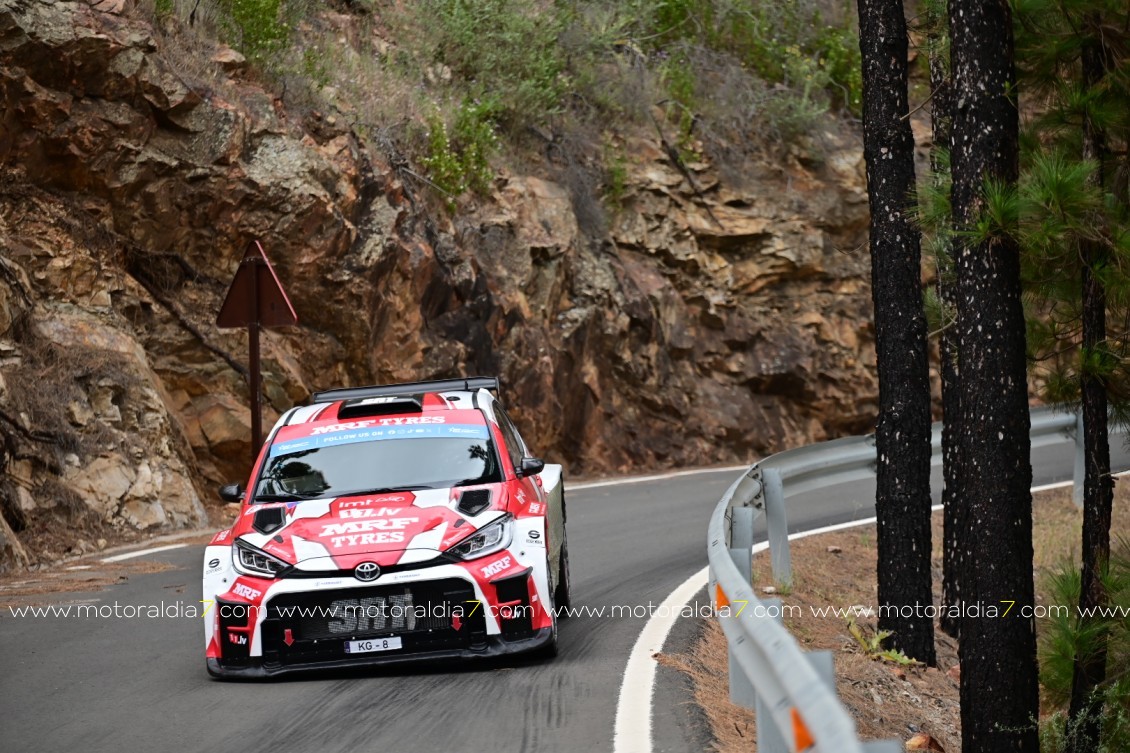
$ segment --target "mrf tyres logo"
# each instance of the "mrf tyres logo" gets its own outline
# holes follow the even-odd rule
[[[261,591],[250,587],[242,583],[236,583],[232,589],[232,593],[243,598],[253,602],[258,601],[262,595]]]
[[[483,577],[488,578],[504,571],[510,567],[512,563],[512,556],[506,556],[484,567],[480,568]]]
[[[336,548],[375,544],[400,543],[405,540],[405,529],[420,520],[414,516],[410,518],[372,519],[328,524],[323,526],[321,537],[330,539],[331,545]]]
[[[442,416],[415,416],[411,417],[395,417],[354,421],[328,425],[313,428],[310,433],[313,436],[345,431],[365,429],[374,426],[401,426],[408,425],[441,424],[446,423],[446,418]]]

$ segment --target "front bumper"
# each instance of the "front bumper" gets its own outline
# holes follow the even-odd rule
[[[537,651],[549,645],[554,639],[554,628],[548,627],[533,631],[531,637],[508,640],[500,636],[484,636],[481,641],[459,648],[414,649],[410,646],[394,653],[379,653],[344,656],[328,654],[324,659],[308,658],[300,662],[287,663],[278,655],[268,655],[227,662],[221,659],[206,658],[206,668],[211,676],[222,679],[264,679],[294,673],[364,667],[394,667],[400,665],[486,659]]]
[[[449,572],[442,578],[363,586],[338,580],[309,590],[266,589],[262,606],[244,605],[218,598],[214,630],[218,650],[208,652],[208,671],[216,677],[267,677],[296,671],[491,657],[536,650],[552,639],[552,631],[542,623],[535,626],[532,605],[541,586],[535,584],[531,567],[481,585]],[[347,645],[352,641],[397,638],[401,647],[387,651],[348,654]]]

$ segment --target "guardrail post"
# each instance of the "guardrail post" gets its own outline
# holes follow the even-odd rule
[[[774,468],[764,468],[763,473],[763,481],[767,534],[774,580],[780,585],[789,586],[792,582],[790,553],[789,549],[787,515],[785,505],[783,481],[779,470]]]
[[[757,753],[791,753],[790,744],[777,726],[771,711],[759,696],[755,706],[757,742]],[[783,622],[781,614],[782,601],[777,598],[769,598],[761,601],[765,608],[775,615],[774,619],[779,623]]]
[[[730,557],[748,584],[752,584],[752,558],[753,532],[756,510],[751,507],[734,507],[730,509],[731,521],[731,530],[729,548]]]
[[[752,584],[752,555],[753,531],[756,509],[751,507],[734,507],[729,509],[730,519],[730,545],[728,551],[731,559],[745,580],[745,584]],[[736,704],[748,708],[754,708],[757,697],[751,681],[736,662],[732,648],[728,645],[730,699]]]
[[[1082,411],[1076,414],[1075,435],[1075,454],[1073,482],[1073,501],[1076,506],[1082,508],[1084,501],[1085,455],[1085,441]]]

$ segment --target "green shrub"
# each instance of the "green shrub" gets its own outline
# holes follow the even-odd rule
[[[1100,748],[1101,753],[1119,753],[1130,749],[1130,680],[1124,669],[1130,665],[1130,618],[1113,616],[1082,622],[1076,609],[1079,602],[1081,579],[1078,565],[1071,561],[1047,577],[1045,589],[1049,603],[1068,607],[1060,613],[1051,612],[1039,625],[1039,648],[1040,680],[1046,703],[1055,711],[1041,726],[1041,753],[1060,753],[1074,732],[1067,722],[1066,710],[1071,696],[1075,657],[1080,652],[1087,652],[1100,638],[1105,641],[1107,653],[1107,682],[1097,690],[1103,701]],[[1123,539],[1113,547],[1109,570],[1101,577],[1111,607],[1125,615],[1130,614],[1130,543]]]
[[[622,150],[608,145],[605,150],[603,192],[603,198],[610,207],[617,209],[622,206],[628,183],[627,159]]]
[[[250,58],[261,60],[284,47],[289,39],[289,27],[284,17],[283,0],[224,0],[224,9],[228,17],[225,25],[229,33],[234,37],[232,41]]]
[[[449,207],[453,207],[455,198],[470,190],[486,192],[494,175],[488,160],[499,147],[493,119],[497,111],[497,103],[465,100],[458,109],[450,131],[438,112],[429,117],[426,152],[421,161],[434,185],[446,194]]]
[[[423,61],[425,65],[436,64],[448,66],[454,79],[467,85],[473,98],[498,103],[498,119],[514,123],[539,122],[561,109],[561,100],[568,87],[558,37],[566,21],[566,15],[554,5],[547,9],[532,0],[423,0],[414,21],[427,25],[421,30],[430,59]]]

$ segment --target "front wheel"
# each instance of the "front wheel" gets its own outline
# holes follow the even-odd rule
[[[548,589],[550,596],[550,602],[548,609],[551,618],[552,632],[550,640],[545,644],[534,651],[532,655],[539,658],[552,659],[558,655],[558,620],[556,602],[557,589],[554,584],[553,577],[553,571],[550,566],[549,555],[547,547],[547,571]]]
[[[561,548],[559,556],[558,582],[553,593],[555,606],[560,610],[567,610],[571,605],[571,582],[569,568],[569,559],[567,535],[563,533]],[[561,611],[558,616],[564,617],[568,616],[568,611]]]

